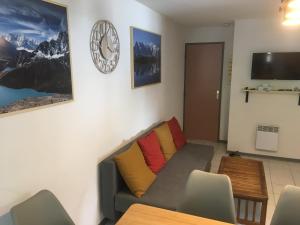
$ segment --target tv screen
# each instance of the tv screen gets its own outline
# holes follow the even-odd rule
[[[252,61],[252,70],[251,79],[276,80],[300,80],[300,52],[275,53],[267,52],[269,53],[254,53]]]

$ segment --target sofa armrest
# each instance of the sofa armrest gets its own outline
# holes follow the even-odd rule
[[[100,176],[99,179],[99,185],[100,191],[99,189],[100,197],[100,204],[104,218],[107,218],[113,221],[117,219],[119,215],[118,214],[115,210],[115,196],[122,188],[125,184],[123,180],[113,159],[108,159],[101,162],[98,167],[99,171],[98,171]]]

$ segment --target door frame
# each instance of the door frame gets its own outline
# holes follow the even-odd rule
[[[219,108],[218,125],[219,123],[218,130],[218,136],[216,141],[218,142],[222,141],[220,139],[220,130],[221,120],[222,94],[223,81],[224,71],[224,59],[225,47],[225,43],[224,41],[222,42],[197,42],[185,43],[185,50],[184,69],[184,90],[183,109],[183,132],[185,128],[184,117],[185,119],[185,106],[186,88],[186,76],[187,70],[186,66],[187,62],[187,50],[186,52],[187,46],[194,45],[198,45],[217,44],[222,44],[222,64],[221,77],[219,89],[220,92],[219,97]]]

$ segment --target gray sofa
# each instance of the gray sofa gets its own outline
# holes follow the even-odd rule
[[[159,173],[155,181],[141,198],[136,197],[130,192],[122,178],[114,161],[114,156],[128,149],[132,143],[129,143],[105,159],[98,165],[99,181],[100,204],[105,220],[116,221],[133,203],[140,203],[167,209],[172,210],[176,210],[185,186],[187,178],[191,171],[196,170],[209,171],[211,166],[211,162],[214,153],[213,146],[194,144],[188,143],[169,160],[164,168]]]

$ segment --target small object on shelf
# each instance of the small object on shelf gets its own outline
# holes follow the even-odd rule
[[[295,94],[299,95],[298,105],[300,106],[300,88],[287,89],[281,88],[283,89],[270,89],[269,91],[263,90],[265,89],[259,88],[260,86],[257,88],[252,88],[246,87],[242,89],[243,93],[244,91],[246,95],[245,98],[245,103],[248,103],[249,101],[249,93],[253,93],[272,94],[288,94],[295,95]]]
[[[272,91],[272,86],[269,84],[261,84],[263,85],[259,85],[257,88],[258,91]]]
[[[268,84],[266,84],[264,88],[265,91],[272,91],[273,87],[272,89],[272,85]]]
[[[300,88],[296,87],[294,87],[293,90],[296,91],[300,92]]]
[[[258,86],[257,89],[259,91],[263,91],[263,86]]]

